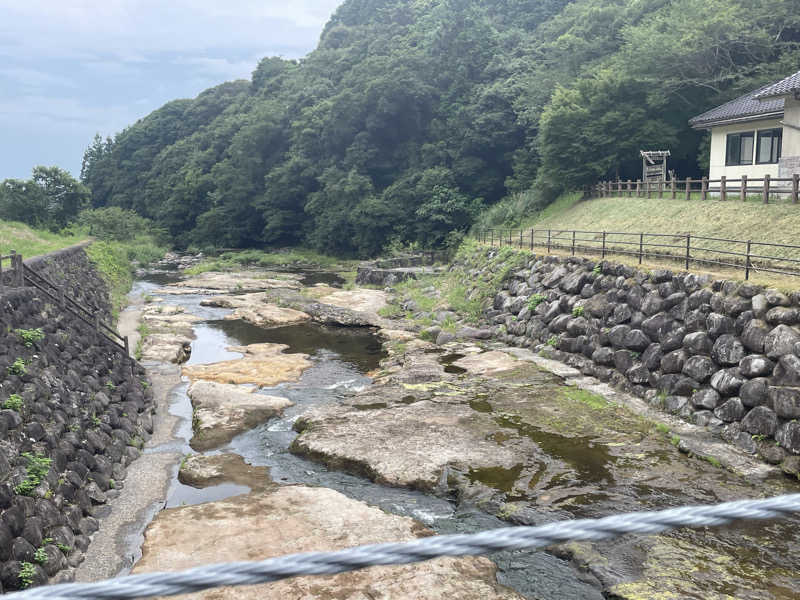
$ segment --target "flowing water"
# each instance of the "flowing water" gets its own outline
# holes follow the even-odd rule
[[[259,393],[286,397],[294,403],[282,416],[234,438],[227,446],[207,454],[237,453],[250,465],[268,467],[274,482],[327,487],[388,512],[415,518],[440,533],[468,533],[508,524],[478,509],[422,493],[379,485],[363,478],[335,471],[292,454],[288,449],[297,435],[292,428],[297,418],[311,407],[335,403],[372,384],[367,374],[378,367],[382,346],[371,330],[303,324],[264,330],[239,320],[225,320],[230,310],[200,306],[200,295],[164,296],[165,303],[183,306],[187,312],[204,319],[195,325],[190,364],[204,364],[241,357],[225,348],[265,342],[287,344],[288,352],[309,354],[312,364],[297,382],[261,389]],[[478,396],[469,404],[476,412],[489,413],[502,428],[533,441],[547,460],[540,473],[533,474],[527,487],[539,494],[539,478],[551,468],[544,489],[574,490],[575,500],[561,511],[543,511],[535,520],[612,514],[621,510],[643,510],[695,501],[697,497],[666,486],[617,481],[609,470],[618,459],[608,451],[614,444],[605,445],[590,437],[566,437],[537,428],[513,415],[493,412],[493,400]],[[734,595],[750,580],[764,584],[764,576],[747,569],[773,570],[784,562],[789,570],[768,577],[770,595],[753,595],[754,598],[791,598],[797,581],[791,574],[797,562],[798,545],[794,538],[795,524],[778,522],[765,528],[759,524],[745,524],[717,532],[705,530],[677,532],[666,538],[665,553],[685,553],[692,558],[687,569],[708,571],[709,589],[723,593],[726,585],[713,578],[734,577],[729,592]],[[570,563],[546,552],[508,552],[489,556],[499,565],[498,580],[526,597],[540,600],[604,598],[598,587],[584,582]],[[507,494],[506,500],[531,501],[529,493],[516,496],[522,465],[508,469],[474,469],[467,474],[468,479]],[[225,484],[199,490],[174,481],[167,504],[173,506],[213,501],[250,491],[246,486]],[[184,440],[176,450],[190,454],[191,408],[185,383],[172,390],[170,411],[183,418],[179,433]],[[146,278],[136,282],[135,293],[150,294],[176,276],[162,273],[157,279]],[[708,490],[740,486],[731,474],[717,473]],[[443,355],[440,360],[452,374],[464,371],[452,364],[462,355]],[[697,548],[709,548],[708,561],[696,561]],[[667,457],[655,468],[672,468],[675,459]],[[728,560],[738,553],[744,555],[741,566]],[[691,478],[692,468],[687,466],[680,475]],[[633,564],[644,557],[638,555],[630,557]]]
[[[205,320],[195,324],[190,364],[204,364],[239,358],[241,354],[229,351],[228,347],[267,342],[287,344],[287,352],[308,354],[313,364],[298,381],[261,389],[259,393],[286,397],[294,403],[282,416],[234,438],[230,444],[206,454],[236,453],[251,465],[269,467],[272,480],[279,483],[326,487],[393,514],[415,518],[440,533],[466,533],[504,526],[504,522],[483,512],[466,507],[459,508],[454,502],[415,491],[378,485],[366,479],[335,471],[290,453],[288,448],[296,436],[293,425],[298,416],[312,407],[340,401],[344,397],[372,384],[366,373],[377,368],[382,357],[381,343],[370,329],[303,324],[269,329],[260,328],[239,320],[224,320],[232,310],[200,306],[203,295],[163,295],[164,303],[184,307],[187,312]],[[568,562],[544,552],[505,552],[489,556],[498,564],[498,580],[526,597],[544,600],[569,599],[599,599],[603,597],[598,589],[581,581]],[[166,505],[170,507],[214,501],[249,492],[249,488],[233,483],[198,489],[182,484],[175,478]],[[176,444],[176,450],[190,455],[192,407],[187,394],[188,384],[184,383],[172,390],[169,412],[183,419],[176,435],[184,441]],[[152,295],[159,288],[178,279],[177,275],[161,273],[156,277],[143,277],[135,283],[133,294]],[[312,281],[321,282],[318,273]]]

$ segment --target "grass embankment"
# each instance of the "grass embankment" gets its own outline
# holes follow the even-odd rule
[[[112,307],[113,318],[116,323],[119,312],[127,303],[127,294],[131,288],[135,269],[138,264],[152,263],[165,255],[166,249],[147,236],[141,236],[130,242],[110,241],[97,241],[90,245],[86,251],[89,258],[108,285]]]
[[[348,261],[343,261],[337,258],[301,248],[293,248],[279,251],[246,250],[225,252],[216,257],[210,257],[199,264],[189,268],[185,272],[190,275],[196,275],[211,271],[230,271],[248,267],[272,268],[292,266],[300,268],[304,267],[323,268],[331,269],[342,266],[350,266]]]
[[[523,238],[528,242],[529,230],[572,230],[606,232],[674,234],[672,238],[645,238],[645,243],[658,243],[683,246],[687,235],[792,245],[800,245],[800,206],[785,203],[765,205],[753,202],[706,200],[694,200],[646,198],[603,198],[580,201],[581,194],[572,193],[562,196],[531,219],[523,220]],[[691,242],[693,257],[700,259],[743,262],[744,258],[705,252],[694,247],[741,253],[746,251],[746,244],[707,240],[695,240]],[[761,272],[757,268],[750,278],[753,282],[782,287],[798,287],[800,279]],[[732,279],[744,279],[744,270],[692,263],[691,270]],[[753,245],[752,254],[800,260],[800,249],[763,247]],[[606,243],[609,248],[638,252],[638,236],[609,236]],[[642,266],[680,268],[676,262],[645,258]],[[638,265],[638,257],[612,254],[607,257],[611,260]],[[587,246],[601,248],[602,233],[582,235],[592,241]],[[663,249],[648,249],[683,256],[682,248]],[[559,243],[570,245],[572,236],[565,233]],[[786,263],[773,262],[773,266],[779,269],[791,266]],[[634,243],[628,245],[618,244],[620,240]],[[515,233],[515,244],[519,236]]]
[[[8,255],[13,250],[20,254],[26,259],[74,245],[84,240],[88,237],[80,234],[66,235],[33,229],[27,225],[15,222],[0,221],[0,255]]]

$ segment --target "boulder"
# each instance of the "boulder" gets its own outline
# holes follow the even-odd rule
[[[661,370],[666,374],[681,373],[688,357],[684,350],[676,350],[665,355],[664,356],[661,361]]]
[[[627,378],[634,384],[645,384],[649,382],[650,374],[649,370],[643,364],[638,364],[628,369],[625,373]]]
[[[723,396],[732,396],[737,394],[744,382],[737,367],[718,371],[713,375],[710,382],[711,386]]]
[[[572,272],[561,280],[559,287],[567,294],[575,295],[580,292],[587,278],[587,273],[582,270]]]
[[[615,365],[614,356],[615,353],[613,349],[606,347],[600,347],[595,350],[591,356],[591,360],[598,365],[611,366]]]
[[[717,313],[712,313],[708,315],[706,323],[708,332],[712,339],[715,339],[722,335],[735,333],[735,323],[733,319],[727,316]]]
[[[794,344],[800,341],[800,333],[795,329],[787,325],[778,325],[767,334],[764,339],[764,353],[770,358],[778,358],[785,354],[789,354],[793,352]]]
[[[609,330],[608,335],[610,343],[616,348],[625,348],[625,338],[632,329],[626,325],[617,325]]]
[[[800,418],[800,388],[784,387],[780,387],[770,386],[768,393],[768,400],[771,405],[778,416],[785,419],[795,419]]]
[[[694,356],[687,359],[682,370],[683,374],[696,380],[701,383],[706,382],[718,368],[712,360],[705,356]]]
[[[682,348],[683,342],[686,335],[686,330],[682,326],[674,330],[662,333],[659,338],[662,352],[667,353]]]
[[[765,340],[771,329],[767,323],[757,318],[749,322],[745,327],[742,333],[741,340],[745,347],[752,352],[760,354],[764,352],[764,346]]]
[[[706,389],[699,390],[694,393],[691,398],[692,404],[699,409],[714,410],[718,405],[721,399],[721,398],[718,392],[709,388],[704,388]]]
[[[741,401],[737,396],[729,399],[714,410],[715,416],[725,422],[729,422],[740,421],[745,414],[746,410]]]
[[[667,313],[659,313],[644,320],[641,327],[645,334],[650,338],[654,340],[660,339],[663,334],[673,330],[677,327],[676,321],[670,317]]]
[[[730,334],[724,334],[719,337],[714,344],[711,354],[711,356],[716,363],[725,366],[731,366],[738,365],[740,361],[744,358],[746,354],[745,349],[741,342],[734,336]]]
[[[800,358],[793,354],[786,354],[780,358],[774,369],[772,380],[772,385],[779,386],[800,387]]]
[[[775,434],[775,439],[782,447],[795,454],[800,454],[800,423],[792,421],[781,424]],[[788,457],[787,460],[791,459],[796,457]],[[800,469],[797,470],[800,474]],[[800,468],[800,461],[798,465]]]
[[[629,349],[636,352],[642,352],[648,348],[652,342],[641,330],[635,329],[627,333],[624,339],[624,346]]]
[[[800,320],[800,310],[794,308],[778,306],[769,310],[766,315],[766,321],[772,325],[780,325],[778,324],[792,325],[797,324]]]
[[[765,378],[756,378],[745,382],[741,387],[739,392],[739,396],[745,406],[750,407],[760,406],[767,401],[769,389],[768,380]]]
[[[742,430],[755,435],[763,435],[769,437],[773,436],[777,430],[779,424],[777,415],[770,409],[764,406],[758,406],[749,411],[741,421]]]
[[[661,349],[661,345],[657,343],[653,343],[643,352],[640,358],[644,366],[651,371],[658,370],[660,367],[663,356]]]
[[[707,333],[700,331],[687,334],[683,341],[683,347],[689,355],[710,355],[714,345]]]
[[[657,291],[652,291],[642,300],[641,312],[647,316],[651,316],[662,311],[664,304],[663,300]]]
[[[756,319],[763,319],[765,318],[769,308],[768,302],[766,298],[763,294],[758,294],[751,299],[752,307],[753,312]]]
[[[658,390],[669,395],[685,396],[687,397],[694,393],[697,389],[701,387],[697,381],[683,375],[675,374],[668,374],[660,377],[657,382],[657,386]]]
[[[742,359],[739,364],[741,373],[746,377],[757,377],[766,376],[772,374],[775,364],[774,362],[763,355],[749,355]]]

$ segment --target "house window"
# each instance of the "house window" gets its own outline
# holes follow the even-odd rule
[[[726,156],[726,166],[747,165],[753,164],[754,136],[754,131],[744,132],[731,134],[727,134]]]
[[[777,129],[758,130],[758,140],[756,156],[756,163],[761,164],[778,163],[781,154],[782,138],[782,128],[775,128]]]

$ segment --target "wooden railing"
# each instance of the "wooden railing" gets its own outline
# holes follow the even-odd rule
[[[554,250],[568,251],[572,254],[594,254],[604,258],[608,255],[620,255],[637,257],[639,264],[648,259],[661,259],[678,262],[687,270],[693,265],[730,268],[744,271],[746,281],[754,271],[800,277],[800,245],[792,245],[699,236],[690,234],[638,233],[601,231],[542,229],[519,230],[507,229],[484,229],[476,232],[475,236],[480,242],[496,246],[513,246],[523,249],[546,248],[548,253]],[[774,251],[782,252],[784,257],[769,253]],[[724,248],[710,248],[715,244],[721,244]]]
[[[690,200],[699,194],[701,201],[713,196],[717,197],[722,201],[737,199],[744,201],[751,195],[756,195],[765,204],[769,203],[771,197],[788,197],[795,205],[800,199],[800,175],[796,174],[789,178],[774,178],[767,174],[762,178],[749,178],[746,174],[737,179],[723,176],[719,179],[675,179],[660,181],[627,180],[605,181],[598,184],[591,190],[592,195],[603,197],[652,197]]]

